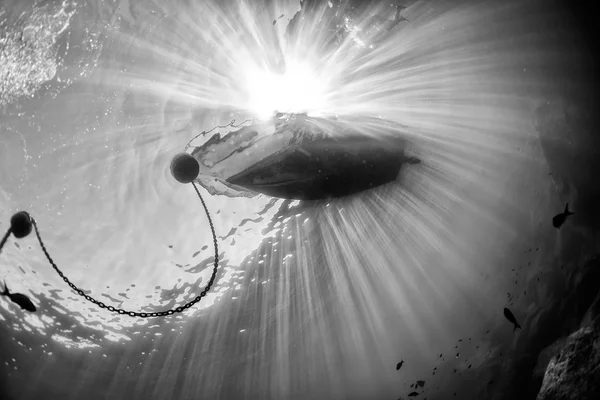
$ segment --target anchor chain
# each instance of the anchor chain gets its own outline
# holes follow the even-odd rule
[[[207,207],[203,198],[200,193],[196,184],[192,182],[195,190],[204,208],[212,233],[215,252],[214,261],[214,265],[211,278],[206,286],[198,296],[184,305],[176,308],[162,311],[148,313],[144,312],[130,311],[106,304],[84,293],[84,291],[71,282],[58,267],[49,254],[41,237],[36,221],[30,217],[37,237],[43,251],[51,265],[62,279],[78,294],[90,302],[109,311],[123,315],[127,315],[131,317],[140,317],[142,318],[167,316],[182,312],[186,309],[190,308],[201,300],[208,292],[215,281],[218,265],[218,244],[215,231],[214,226]],[[1,251],[11,232],[10,228],[0,243],[0,249]]]

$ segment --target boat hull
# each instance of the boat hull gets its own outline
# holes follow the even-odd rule
[[[361,135],[353,135],[340,138],[328,138],[305,142],[272,155],[249,168],[227,179],[229,183],[260,193],[279,198],[305,200],[313,200],[350,195],[395,181],[403,164],[410,161],[405,155],[405,141],[401,139],[378,139]]]

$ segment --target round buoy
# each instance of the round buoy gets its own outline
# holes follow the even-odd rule
[[[173,176],[178,182],[183,183],[189,183],[195,180],[198,176],[200,171],[200,167],[197,160],[194,157],[187,153],[179,153],[173,157],[170,168]]]
[[[17,238],[22,238],[27,236],[32,230],[32,222],[30,217],[28,213],[24,211],[20,211],[13,215],[10,222],[11,224],[11,231],[13,235]]]

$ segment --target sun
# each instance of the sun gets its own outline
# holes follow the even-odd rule
[[[306,113],[312,116],[325,106],[327,89],[327,80],[318,74],[307,63],[289,62],[286,66],[285,72],[279,74],[255,67],[248,68],[246,75],[248,98],[248,109],[263,120],[272,116],[274,112],[293,113]]]

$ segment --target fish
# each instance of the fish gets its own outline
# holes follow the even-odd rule
[[[509,321],[514,324],[514,326],[513,333],[517,328],[522,329],[521,327],[516,320],[515,316],[513,314],[508,308],[504,308],[504,315],[508,321]]]
[[[402,359],[397,365],[396,368],[396,370],[401,370],[399,369],[403,366],[404,362]]]
[[[418,380],[416,383],[417,386],[422,388],[423,386],[424,388],[425,383],[426,382],[422,380]]]
[[[415,391],[414,391],[410,393],[409,392],[408,397],[414,397],[419,395],[419,393]]]
[[[569,216],[574,214],[575,213],[569,211],[569,203],[567,202],[565,209],[563,213],[560,213],[554,216],[552,220],[553,226],[558,229],[563,225]]]
[[[22,294],[18,293],[10,293],[8,287],[4,281],[4,291],[0,295],[4,296],[8,296],[11,301],[19,305],[21,308],[31,312],[35,312],[36,308],[35,306],[28,297]]]

